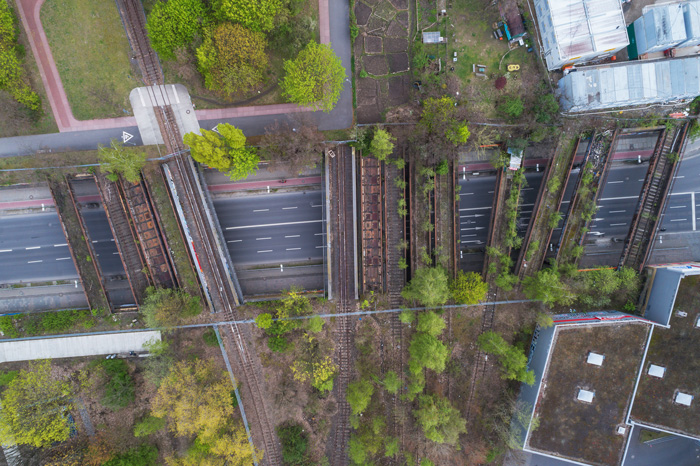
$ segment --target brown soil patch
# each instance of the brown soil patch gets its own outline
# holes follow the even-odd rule
[[[358,26],[363,26],[367,24],[372,13],[372,9],[367,5],[363,3],[358,2],[355,7],[355,11],[356,21]]]
[[[409,61],[407,53],[400,53],[396,54],[391,54],[387,55],[387,59],[389,64],[389,69],[392,73],[396,73],[406,71],[409,69]]]
[[[390,78],[389,83],[389,105],[399,105],[407,101],[409,97],[410,83],[409,75],[403,75]]]
[[[364,48],[366,53],[371,54],[381,53],[383,48],[382,43],[382,38],[377,36],[365,36],[364,41]]]
[[[408,40],[403,38],[384,38],[384,48],[386,52],[390,53],[407,52],[408,50]]]
[[[365,69],[368,73],[377,76],[387,75],[389,71],[389,67],[386,60],[384,56],[365,56],[362,60]]]
[[[391,37],[405,37],[406,33],[406,27],[408,26],[402,24],[398,19],[393,20],[389,26],[386,34]]]

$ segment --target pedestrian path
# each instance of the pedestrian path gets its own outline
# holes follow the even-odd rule
[[[45,359],[67,358],[125,353],[145,351],[144,344],[151,341],[161,341],[161,331],[137,331],[139,332],[100,334],[55,338],[47,338],[0,341],[0,363],[6,362]]]

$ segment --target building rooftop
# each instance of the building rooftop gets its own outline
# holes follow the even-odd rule
[[[620,464],[624,448],[625,434],[618,433],[618,429],[625,421],[638,373],[642,360],[650,326],[642,322],[618,321],[614,323],[600,323],[556,327],[546,368],[543,375],[534,415],[539,417],[540,423],[538,428],[529,432],[526,442],[527,449],[594,465],[615,466]],[[606,357],[600,366],[587,363],[591,353]]]
[[[620,0],[548,0],[552,18],[552,22],[561,57],[565,59],[569,59],[593,52],[602,52],[627,45],[629,41]]]
[[[635,422],[700,438],[700,403],[694,400],[687,407],[688,397],[677,398],[678,394],[685,394],[696,398],[700,393],[700,329],[695,324],[700,314],[700,276],[696,275],[683,278],[679,287],[670,321],[670,328],[655,327],[646,358],[644,370],[639,382],[630,418]],[[648,372],[652,364],[666,368],[663,378],[650,376]]]

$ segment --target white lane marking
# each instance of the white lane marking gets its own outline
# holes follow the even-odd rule
[[[296,238],[300,237],[300,235],[285,235],[285,238]]]
[[[640,197],[638,196],[622,196],[624,197],[620,197],[602,198],[598,200],[600,201],[619,200],[633,199],[637,199]]]
[[[608,184],[611,184],[622,183],[625,181],[608,181]]]
[[[475,193],[460,193],[460,197],[461,196],[473,195]]]
[[[262,251],[257,251],[257,253],[265,253],[272,252],[272,250],[260,250]]]
[[[623,213],[627,211],[625,210],[619,210],[615,211],[610,211],[608,212],[612,214],[615,213]]]
[[[522,191],[532,190],[535,188],[524,188],[522,189],[520,190]]]
[[[623,226],[627,224],[625,223],[617,223],[615,224],[610,224],[611,228],[613,226]]]
[[[320,223],[324,221],[320,219],[318,220],[311,220],[305,221],[291,222],[268,224],[250,225],[231,227],[227,227],[224,229],[229,230],[246,229],[251,228],[268,227],[283,226],[314,223]]]
[[[479,240],[468,240],[470,241],[465,241],[462,243],[477,243],[481,244],[481,241]]]
[[[325,235],[325,233],[315,233],[314,235],[316,236]]]
[[[70,260],[72,258],[68,257],[63,257],[65,258],[56,258],[56,261],[66,260]]]
[[[233,243],[242,242],[242,240],[238,239],[240,240],[230,240],[226,242],[228,243]]]
[[[488,210],[493,208],[490,205],[489,207],[485,207],[469,208],[459,209],[460,212],[463,211],[482,210]]]
[[[694,191],[691,195],[691,201],[692,209],[691,207],[692,215],[692,225],[693,231],[696,231],[696,210],[695,197],[695,193]]]
[[[639,182],[644,181],[644,179],[638,179]]]
[[[268,209],[260,209],[256,210],[253,210],[253,212],[266,212],[270,210]]]
[[[321,245],[323,246],[316,246],[317,250],[319,248],[325,248],[325,245]]]
[[[0,250],[0,253],[8,252],[12,252],[12,249],[7,249],[3,250]]]
[[[94,243],[98,243],[98,240],[92,240],[93,245]]]
[[[117,255],[120,253],[118,252],[113,252],[113,255]]]
[[[272,238],[270,237],[264,237],[260,238],[256,238],[256,240],[269,240]]]
[[[295,206],[293,207],[285,207],[281,209],[283,210],[288,210],[297,209],[297,207]]]
[[[495,192],[493,191],[488,191],[489,194],[493,194]]]
[[[63,244],[55,244],[54,247],[67,247],[67,244],[65,243]]]
[[[24,249],[26,250],[31,250],[40,249],[40,246],[36,247],[28,247]]]
[[[682,206],[673,206],[669,207],[672,209],[679,208],[684,208],[688,207],[684,205]]]
[[[322,204],[317,205],[313,205],[312,203],[311,207],[322,207]]]
[[[39,260],[35,261],[29,261],[26,263],[30,264],[37,263],[41,263],[44,261],[42,260]]]
[[[687,218],[682,218],[684,219],[674,219],[670,220],[671,222],[686,221],[687,221]]]
[[[286,248],[287,251],[301,250],[301,248]]]
[[[468,235],[460,235],[463,237],[473,237],[478,235],[476,234],[472,234]]]
[[[681,179],[686,177],[683,175],[679,176],[675,176],[674,179]]]

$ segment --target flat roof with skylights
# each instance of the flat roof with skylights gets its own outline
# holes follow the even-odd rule
[[[534,414],[540,421],[539,428],[529,432],[525,444],[526,449],[593,465],[616,466],[621,463],[627,432],[623,427],[642,360],[650,326],[640,322],[618,322],[613,324],[601,323],[590,325],[560,326],[555,329],[552,345],[543,377]]]
[[[670,321],[670,328],[654,327],[643,373],[640,378],[631,412],[630,419],[637,423],[700,438],[700,380],[700,329],[695,325],[700,315],[700,275],[684,277],[680,283]],[[657,369],[652,369],[653,365],[664,368],[663,373]]]

